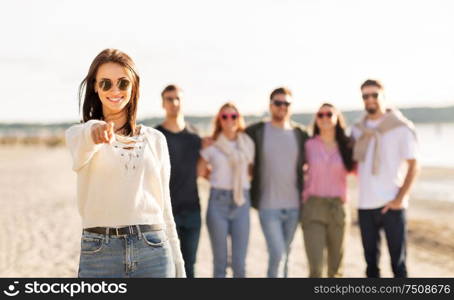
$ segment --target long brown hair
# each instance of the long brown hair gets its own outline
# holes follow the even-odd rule
[[[213,125],[214,129],[212,135],[212,139],[216,140],[222,131],[221,120],[220,121],[221,116],[221,112],[226,108],[231,108],[235,110],[238,115],[238,120],[237,118],[238,124],[238,130],[239,132],[243,132],[246,128],[244,119],[242,115],[240,114],[238,109],[235,104],[231,102],[228,102],[223,105],[222,105],[213,121]]]
[[[352,171],[355,167],[355,163],[353,159],[353,143],[350,137],[346,136],[346,128],[347,128],[344,116],[335,106],[329,103],[325,103],[320,106],[320,108],[324,107],[328,107],[332,109],[337,116],[337,122],[335,128],[335,138],[338,145],[344,166],[347,171]],[[317,124],[316,119],[313,124],[313,135],[315,136],[320,135],[320,130]]]
[[[104,120],[102,105],[98,95],[95,91],[96,77],[99,67],[104,64],[110,62],[118,64],[130,71],[132,78],[132,89],[131,98],[127,105],[124,108],[127,120],[125,124],[117,130],[123,130],[128,135],[133,135],[136,127],[137,106],[139,95],[139,87],[140,79],[133,61],[126,53],[116,49],[105,49],[98,54],[93,61],[90,66],[88,73],[81,83],[79,89],[79,112],[82,105],[82,122],[86,122],[93,119]]]

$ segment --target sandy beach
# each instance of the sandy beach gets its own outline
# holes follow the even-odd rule
[[[76,174],[72,171],[69,152],[63,147],[50,148],[31,146],[0,146],[0,200],[2,208],[0,212],[0,277],[74,277],[77,273],[80,242],[81,224],[76,205]],[[454,203],[445,201],[434,200],[419,192],[418,186],[421,182],[451,179],[454,183],[454,169],[432,168],[424,168],[417,184],[416,184],[408,213],[409,235],[408,263],[409,275],[413,277],[454,277],[454,226],[452,226],[452,214]],[[352,222],[346,250],[345,267],[345,277],[364,277],[365,266],[356,218],[355,206],[356,198],[355,178],[350,178],[351,196]],[[267,253],[256,211],[251,209],[251,226],[250,241],[247,262],[247,272],[249,277],[264,277],[266,273]],[[290,260],[290,277],[307,277],[308,270],[302,238],[302,230],[298,228],[293,244]],[[198,277],[212,277],[212,256],[207,231],[204,225],[200,242],[196,270]],[[383,239],[382,264],[383,276],[391,277],[388,254]],[[208,184],[201,179],[200,186],[203,215],[206,208],[208,193]]]

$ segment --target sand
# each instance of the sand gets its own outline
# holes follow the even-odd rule
[[[76,207],[76,175],[71,170],[71,163],[68,151],[62,147],[50,148],[30,146],[0,147],[0,200],[2,209],[0,211],[0,277],[76,277],[80,247],[81,222]],[[408,261],[409,275],[413,277],[454,277],[454,259],[452,215],[453,203],[436,202],[416,197],[409,211],[409,238]],[[249,277],[264,277],[266,273],[267,253],[256,211],[251,209],[251,226],[250,241],[247,262],[247,272]],[[354,217],[347,243],[344,273],[346,277],[363,277],[365,266],[358,229]],[[293,244],[290,260],[290,277],[307,277],[308,270],[302,238],[302,230],[298,228]],[[196,267],[197,277],[212,277],[212,255],[206,228],[203,226]],[[428,169],[420,178],[431,178],[453,176],[454,170]],[[383,276],[390,277],[389,257],[383,240],[382,270]],[[205,212],[208,193],[208,184],[200,180],[203,213]],[[355,194],[354,179],[351,179],[352,195]],[[353,217],[357,214],[352,207]]]

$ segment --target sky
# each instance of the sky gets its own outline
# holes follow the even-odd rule
[[[0,13],[0,85],[3,96],[0,112],[0,122],[42,122],[47,123],[79,120],[77,90],[94,57],[104,48],[117,48],[129,54],[137,65],[141,79],[141,95],[138,114],[139,118],[163,115],[160,92],[167,84],[176,83],[184,89],[183,107],[186,115],[213,115],[224,102],[231,101],[237,103],[242,113],[260,115],[267,111],[270,91],[279,86],[288,86],[294,93],[293,112],[313,112],[324,102],[330,102],[343,110],[362,109],[359,86],[366,78],[378,78],[385,84],[387,102],[398,107],[435,106],[454,105],[454,0],[386,0],[378,1],[362,0],[272,1],[268,0],[188,1],[120,1],[114,0],[80,1],[45,0],[35,1],[17,0],[2,2]]]

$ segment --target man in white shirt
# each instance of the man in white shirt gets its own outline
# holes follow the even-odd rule
[[[352,135],[355,141],[354,158],[358,162],[359,194],[358,210],[362,241],[367,267],[366,273],[367,277],[380,277],[379,261],[380,255],[380,230],[384,229],[391,261],[394,277],[407,277],[406,256],[406,209],[408,205],[409,192],[419,170],[417,158],[417,141],[413,124],[402,115],[399,111],[386,109],[383,93],[383,86],[379,81],[368,79],[360,86],[367,116],[352,127]]]

